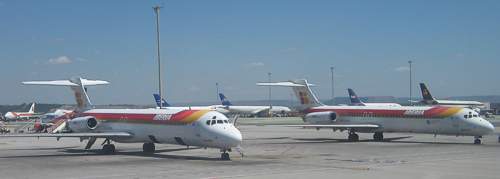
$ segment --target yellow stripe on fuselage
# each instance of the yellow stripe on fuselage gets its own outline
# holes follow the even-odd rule
[[[199,118],[210,111],[208,110],[199,110],[201,111],[197,111],[187,117],[183,119],[182,118],[182,122],[187,123],[191,123],[199,119]]]

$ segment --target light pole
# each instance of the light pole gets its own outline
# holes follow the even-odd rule
[[[408,61],[409,67],[409,89],[410,99],[410,103],[411,107],[413,105],[412,94],[412,61],[410,60]]]
[[[219,85],[217,81],[216,83],[216,94],[217,92],[216,97],[216,101],[219,100]]]
[[[153,8],[155,12],[156,16],[156,32],[157,52],[158,70],[158,92],[161,100],[162,98],[163,100],[162,91],[162,86],[161,69],[160,50],[160,39],[159,24],[159,20],[160,6],[154,6]],[[161,102],[160,101],[159,107],[161,108],[163,107]]]
[[[331,100],[332,102],[330,103],[334,104],[334,67],[332,67],[334,66],[330,67],[331,75]]]
[[[271,86],[269,86],[268,93],[269,97],[268,95],[269,105],[269,116],[271,116],[271,111],[272,107],[271,100]],[[271,83],[271,77],[272,73],[270,72],[268,72],[268,82]]]

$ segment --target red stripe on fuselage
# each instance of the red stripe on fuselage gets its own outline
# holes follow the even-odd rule
[[[175,121],[180,121],[184,119],[192,114],[198,110],[184,110],[186,111],[182,111],[174,114],[170,119],[170,120]]]
[[[368,115],[375,116],[396,117],[404,117],[405,110],[389,110],[369,109],[316,109],[312,108],[312,109],[307,110],[307,113],[318,112],[324,112],[331,111],[336,113],[340,116],[359,116]]]
[[[130,120],[137,120],[152,121],[156,115],[157,114],[137,114],[119,113],[83,113],[83,114],[79,116],[92,116],[96,118],[97,119],[111,119]]]

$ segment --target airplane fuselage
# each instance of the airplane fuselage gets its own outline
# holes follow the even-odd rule
[[[171,110],[161,109],[94,109],[83,112],[77,116],[81,117],[93,117],[99,122],[95,129],[84,129],[74,132],[89,132],[89,130],[96,133],[103,132],[126,132],[132,134],[132,137],[116,138],[111,139],[117,142],[128,143],[149,143],[147,142],[195,146],[228,149],[238,146],[241,141],[241,133],[228,120],[223,114],[214,111],[200,110],[189,110],[175,109]]]
[[[374,124],[381,127],[377,129],[369,129],[357,131],[358,132],[397,132],[420,133],[464,136],[481,136],[492,132],[495,128],[489,122],[481,118],[476,112],[466,108],[437,106],[433,107],[409,107],[405,106],[396,108],[392,108],[371,106],[321,106],[308,109],[307,113],[331,111],[336,113],[337,119],[328,121],[315,121],[315,123],[330,124]]]

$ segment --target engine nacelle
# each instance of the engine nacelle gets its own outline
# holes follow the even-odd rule
[[[337,118],[338,117],[336,113],[331,111],[327,111],[329,112],[315,112],[307,114],[304,118],[304,121],[311,124],[329,124],[335,121]]]
[[[84,117],[80,117],[72,119],[68,121],[68,126],[72,131],[77,132],[85,132],[90,131],[96,129],[96,128],[98,125],[99,124],[95,117],[91,116],[86,116]]]

